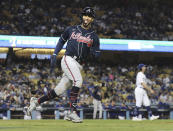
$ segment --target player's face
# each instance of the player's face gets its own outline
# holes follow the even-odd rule
[[[142,69],[143,72],[145,72],[146,68],[146,66],[143,66]]]
[[[84,14],[83,19],[83,23],[82,23],[85,28],[88,28],[93,21],[94,19],[92,17],[86,16]]]

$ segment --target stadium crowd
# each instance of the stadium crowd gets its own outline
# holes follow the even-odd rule
[[[173,13],[172,8],[173,2],[166,0],[167,1],[157,0],[146,1],[134,0],[133,1],[127,0],[119,0],[113,1],[101,0],[103,1],[95,0],[90,0],[86,1],[74,0],[73,1],[67,0],[63,1],[63,0],[56,1],[56,0],[43,1],[37,0],[20,0],[16,1],[12,0],[0,0],[0,34],[20,35],[49,36],[59,36],[64,30],[67,26],[73,25],[80,22],[79,14],[82,8],[88,5],[94,7],[96,11],[97,17],[94,24],[94,28],[95,28],[99,37],[104,38],[111,38],[134,39],[159,40],[173,40]]]
[[[7,104],[13,107],[23,107],[27,105],[29,101],[31,96],[39,97],[39,96],[47,93],[50,89],[55,87],[61,77],[62,73],[59,67],[57,67],[52,75],[49,74],[49,61],[47,60],[42,61],[38,60],[28,60],[24,59],[7,66],[0,65],[0,93],[1,107]],[[88,63],[83,67],[84,71],[82,72],[83,78],[83,85],[80,92],[78,103],[78,107],[92,107],[92,97],[89,92],[89,88],[91,88],[94,86],[100,86],[102,91],[102,102],[104,108],[113,108],[112,105],[123,104],[127,105],[135,103],[134,95],[135,81],[136,71],[137,73],[136,65],[130,66],[111,66],[103,64],[95,64]],[[155,92],[154,96],[150,94],[151,103],[158,106],[161,109],[165,109],[169,108],[169,105],[173,103],[173,76],[171,67],[160,67],[155,65],[151,66],[148,66],[146,74],[148,78],[148,82],[149,86],[153,88]],[[67,106],[70,89],[60,97],[55,100],[51,101],[47,105],[57,106],[64,105],[62,106]],[[54,103],[58,103],[57,105]]]
[[[58,2],[55,0],[44,1],[36,0],[20,0],[16,1],[12,0],[0,0],[0,35],[18,35],[41,36],[60,36],[66,27],[80,22],[80,13],[82,8],[89,5],[95,8],[97,17],[93,25],[100,38],[132,39],[157,40],[173,40],[173,13],[172,8],[173,2],[168,0],[164,1],[158,0],[145,1],[135,0],[119,0],[113,1],[101,0],[103,1],[95,0],[89,0],[84,2],[79,0],[58,0]],[[4,109],[11,107],[13,108],[18,107],[24,107],[28,105],[30,99],[33,95],[37,97],[47,93],[50,89],[54,88],[61,78],[62,72],[58,66],[52,75],[49,74],[49,61],[45,60],[41,61],[36,59],[34,60],[23,60],[13,62],[11,65],[6,66],[0,65],[0,107]],[[82,73],[83,77],[83,85],[80,91],[78,102],[78,107],[92,107],[92,97],[89,92],[89,88],[93,88],[95,85],[101,87],[102,93],[102,103],[104,108],[115,109],[117,105],[121,105],[122,109],[131,104],[135,104],[134,94],[135,82],[135,78],[137,71],[137,65],[129,66],[124,66],[116,65],[112,66],[104,64],[92,63],[89,62],[83,66],[84,69]],[[157,105],[161,109],[165,109],[169,108],[169,105],[173,103],[173,71],[171,67],[167,66],[162,67],[155,65],[149,65],[146,74],[148,78],[148,83],[150,87],[154,89],[155,93],[154,95],[149,94],[150,98],[152,104]],[[67,106],[69,102],[69,95],[70,89],[54,101],[50,101],[47,105],[56,107]]]

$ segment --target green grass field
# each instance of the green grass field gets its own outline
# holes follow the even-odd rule
[[[73,123],[68,121],[60,120],[14,120],[0,120],[0,131],[173,131],[173,120],[163,120],[151,121],[147,120],[138,122],[127,120],[119,121],[121,120],[84,120],[84,122],[82,123]]]

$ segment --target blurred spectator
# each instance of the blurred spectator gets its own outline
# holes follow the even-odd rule
[[[165,92],[161,93],[161,94],[159,98],[159,102],[160,101],[158,106],[159,106],[160,109],[168,109],[169,108],[168,99],[169,95],[168,92]]]
[[[173,25],[172,8],[173,2],[165,0],[165,1],[160,0],[142,1],[133,1],[133,2],[121,0],[111,1],[102,0],[102,3],[98,0],[90,0],[86,2],[73,0],[72,2],[60,0],[57,2],[54,0],[48,1],[32,0],[28,0],[24,2],[21,0],[16,1],[6,0],[2,0],[0,6],[0,15],[1,19],[0,24],[0,34],[21,35],[51,36],[59,36],[67,25],[72,25],[80,23],[79,13],[82,8],[89,5],[95,5],[97,15],[97,19],[93,26],[98,29],[98,33],[99,37],[104,38],[132,39],[160,40],[173,40]],[[107,3],[106,5],[103,3]]]
[[[128,109],[126,105],[124,104],[126,103],[122,103],[120,107],[120,109],[122,112],[119,113],[118,118],[121,120],[125,120],[126,116],[126,110]],[[125,111],[123,111],[123,110],[124,110]]]
[[[32,94],[38,97],[43,93],[47,93],[50,89],[55,87],[56,84],[59,80],[61,73],[57,66],[54,74],[50,76],[45,72],[49,72],[49,67],[48,62],[38,60],[34,62],[34,60],[29,60],[27,61],[22,59],[13,63],[9,69],[0,65],[1,72],[0,73],[0,81],[4,81],[0,83],[0,98],[4,101],[10,101],[13,105],[13,107],[25,107],[28,101]],[[108,109],[112,101],[113,101],[117,104],[121,105],[122,103],[129,104],[134,104],[134,93],[133,91],[135,87],[134,78],[135,78],[134,74],[136,73],[136,65],[132,65],[127,67],[123,66],[116,66],[104,65],[95,64],[93,67],[88,60],[88,65],[83,66],[85,72],[82,72],[84,83],[80,91],[80,95],[78,97],[79,102],[81,107],[92,107],[93,103],[92,102],[92,97],[89,92],[89,88],[94,88],[94,85],[98,85],[102,86],[101,91],[102,101],[104,109]],[[160,108],[163,108],[163,103],[169,105],[173,103],[173,78],[171,74],[172,72],[172,68],[168,66],[158,67],[153,65],[154,68],[148,68],[149,72],[148,70],[145,75],[152,79],[148,81],[149,85],[155,90],[155,94],[150,96],[151,100],[151,104],[160,104]],[[60,97],[57,102],[63,102],[63,106],[66,107],[68,104],[69,94],[69,90],[64,94],[62,96],[62,100]],[[31,70],[33,70],[33,66],[37,70],[36,73],[31,73]],[[122,69],[126,69],[126,71],[122,73]],[[55,102],[52,101],[48,103]]]
[[[115,101],[112,100],[108,107],[109,111],[109,118],[111,119],[115,119],[117,115],[117,112],[114,110],[118,109],[116,108],[116,104]]]
[[[2,105],[1,106],[2,110],[3,108],[3,114],[2,112],[3,118],[3,120],[8,120],[8,115],[7,117],[8,110],[14,110],[14,108],[10,101],[4,101]]]

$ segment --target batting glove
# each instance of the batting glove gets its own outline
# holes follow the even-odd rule
[[[51,74],[54,70],[54,68],[56,64],[56,56],[58,55],[54,54],[51,56],[51,59],[50,68],[50,72]]]

